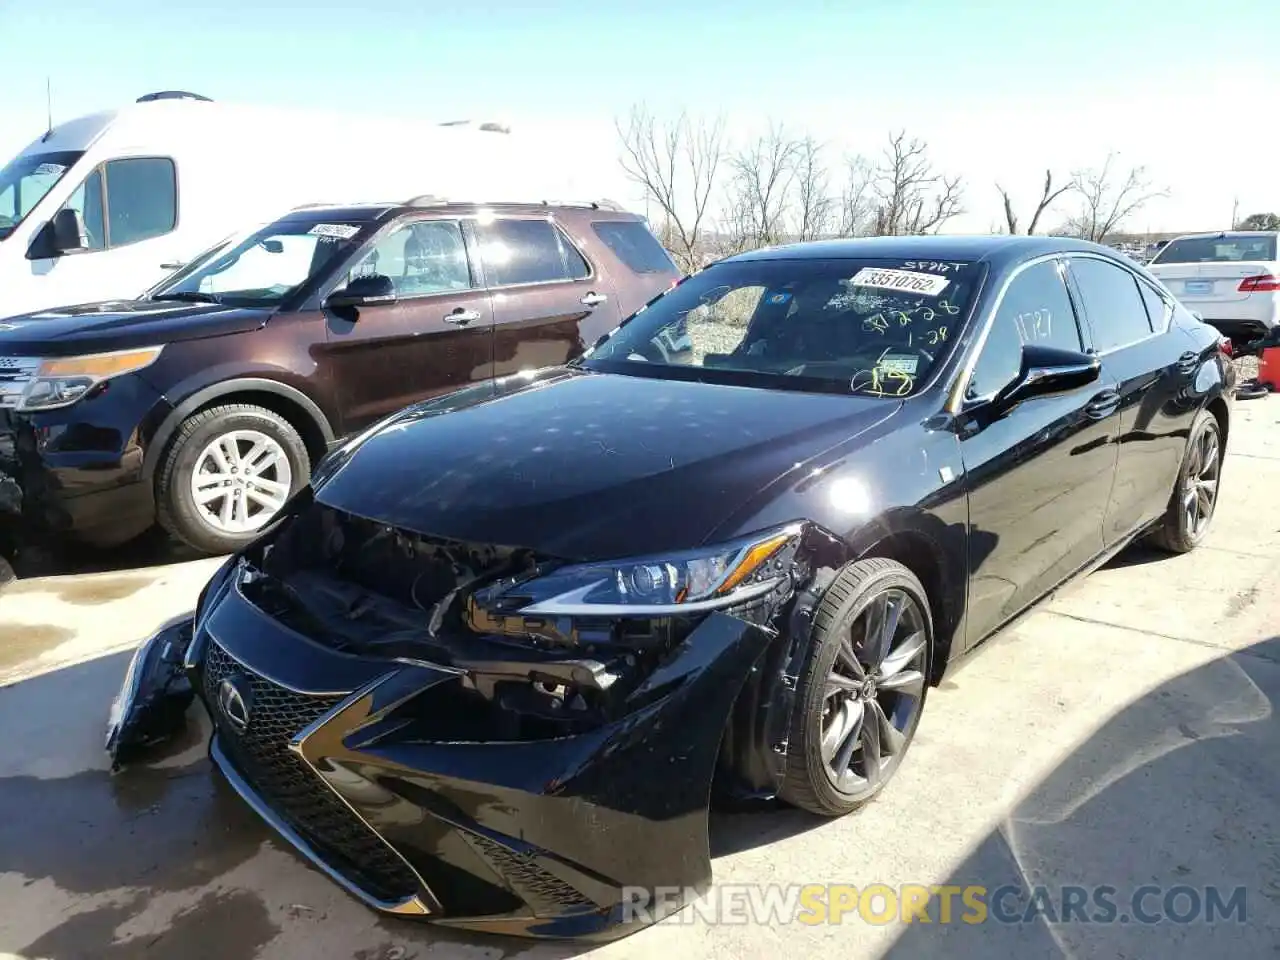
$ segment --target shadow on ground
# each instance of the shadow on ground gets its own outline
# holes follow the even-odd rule
[[[1277,957],[1280,949],[1280,723],[1271,706],[1280,696],[1280,637],[1273,637],[1237,654],[1223,657],[1166,683],[1116,714],[1031,791],[945,883],[953,887],[978,885],[987,889],[989,915],[984,923],[963,922],[976,914],[955,895],[952,923],[940,923],[940,901],[930,903],[931,923],[910,923],[886,955],[891,958],[1078,958]],[[1083,907],[1065,911],[1066,887],[1080,887],[1089,898]],[[1216,895],[1222,908],[1215,923],[1205,922],[1209,900]],[[1152,889],[1134,903],[1143,886]]]
[[[157,526],[128,543],[110,548],[96,548],[81,544],[67,543],[24,550],[19,556],[14,566],[19,579],[80,574],[122,572],[201,559],[204,555],[175,540]]]

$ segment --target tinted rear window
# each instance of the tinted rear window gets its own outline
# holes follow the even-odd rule
[[[1253,261],[1272,261],[1276,259],[1276,236],[1235,236],[1229,235],[1224,237],[1209,237],[1187,238],[1172,241],[1153,259],[1152,263],[1199,263]]]
[[[604,221],[591,224],[594,231],[632,272],[644,274],[657,273],[668,273],[676,271],[675,265],[665,250],[644,224],[636,221]]]

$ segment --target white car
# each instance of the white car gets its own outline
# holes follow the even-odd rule
[[[1280,233],[1237,231],[1183,236],[1168,243],[1148,264],[1148,269],[1187,307],[1229,337],[1243,342],[1262,336],[1280,324]]]

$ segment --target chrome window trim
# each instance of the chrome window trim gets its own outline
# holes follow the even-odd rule
[[[1090,259],[1100,261],[1111,265],[1130,275],[1137,282],[1143,282],[1141,275],[1117,260],[1088,251],[1072,251],[1062,255],[1070,270],[1070,259]],[[1163,330],[1156,331],[1152,330],[1142,337],[1114,346],[1102,351],[1094,350],[1094,354],[1101,358],[1143,343],[1167,332],[1171,317],[1171,313]],[[1085,307],[1086,322],[1091,324],[1087,316],[1087,306]],[[1143,311],[1146,312],[1145,302],[1143,302]],[[1140,291],[1138,292],[1139,300],[1142,300]]]
[[[950,386],[944,411],[951,414],[959,414],[964,404],[964,390],[971,377],[987,341],[996,316],[1012,282],[1026,270],[1046,262],[1057,262],[1059,274],[1064,286],[1064,291],[1071,300],[1071,294],[1064,272],[1062,251],[1037,256],[1021,263],[1007,274],[995,296],[987,315],[982,319],[979,332],[960,367],[955,379]],[[973,403],[978,403],[991,398],[974,398]],[[1079,316],[1075,320],[1079,331]],[[1073,314],[1076,308],[1072,300]]]

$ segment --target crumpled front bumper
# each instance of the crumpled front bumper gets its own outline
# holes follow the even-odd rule
[[[426,735],[412,717],[456,708],[468,671],[418,662],[400,663],[340,653],[314,643],[263,614],[232,585],[221,592],[202,614],[185,660],[192,684],[215,722],[212,757],[234,787],[280,833],[341,885],[377,910],[494,933],[553,938],[614,939],[660,918],[656,911],[628,909],[653,895],[668,912],[683,905],[673,890],[699,896],[711,883],[707,810],[721,736],[737,695],[773,634],[727,614],[708,615],[630,695],[619,719],[575,735],[520,741],[485,740],[483,734]]]

